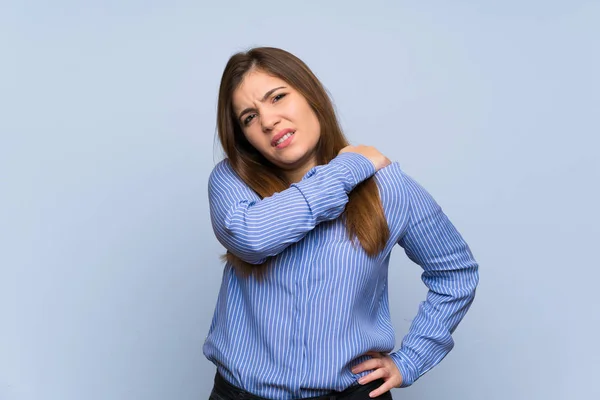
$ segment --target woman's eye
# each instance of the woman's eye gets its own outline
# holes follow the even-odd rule
[[[255,114],[252,114],[248,116],[244,119],[244,122],[243,120],[244,125],[248,125],[255,116]]]
[[[281,94],[276,95],[273,99],[274,102],[278,101],[282,98],[286,96],[287,95],[283,93]]]

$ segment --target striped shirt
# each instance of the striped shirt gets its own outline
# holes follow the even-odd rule
[[[327,164],[314,167],[301,180],[283,191],[262,199],[237,176],[226,159],[217,164],[209,177],[209,199],[212,225],[217,238],[225,248],[248,263],[258,264],[272,257],[267,273],[261,278],[239,276],[231,265],[226,264],[213,318],[203,349],[205,356],[216,365],[218,372],[229,382],[259,396],[274,399],[304,398],[344,390],[370,371],[353,375],[351,368],[369,358],[365,353],[371,351],[388,352],[401,373],[404,387],[408,386],[442,360],[453,347],[452,333],[472,303],[478,281],[478,266],[467,244],[429,193],[395,163],[377,171],[367,157],[354,153],[343,153]],[[384,250],[372,258],[348,239],[341,215],[348,201],[348,195],[356,185],[374,174],[390,231],[390,237]],[[395,336],[390,317],[388,298],[388,265],[391,252],[396,244],[401,246],[409,258],[423,268],[422,280],[429,290],[399,348],[394,352]]]

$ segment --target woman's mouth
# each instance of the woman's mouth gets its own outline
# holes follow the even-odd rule
[[[280,145],[293,135],[294,135],[295,132],[289,132],[283,136],[278,140],[275,143],[275,145],[276,147]]]

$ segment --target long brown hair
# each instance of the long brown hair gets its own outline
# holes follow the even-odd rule
[[[321,132],[316,152],[318,165],[326,164],[338,155],[339,151],[349,144],[339,125],[332,102],[322,84],[304,62],[292,54],[281,49],[269,47],[260,47],[235,54],[229,59],[222,76],[219,92],[217,116],[217,130],[222,147],[232,167],[242,180],[262,198],[268,197],[289,188],[290,184],[281,171],[271,163],[250,144],[245,137],[233,111],[233,93],[238,88],[246,74],[253,70],[260,70],[285,81],[303,95],[316,114],[321,128]],[[355,186],[349,195],[349,201],[342,215],[348,236],[352,242],[356,238],[366,253],[372,257],[383,250],[389,237],[389,230],[376,183],[372,177]],[[225,259],[242,273],[247,274],[259,270],[263,271],[268,261],[261,265],[252,265],[227,252]]]

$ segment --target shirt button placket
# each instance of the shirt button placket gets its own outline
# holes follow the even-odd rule
[[[299,382],[301,387],[307,387],[306,378],[309,372],[309,366],[307,362],[308,334],[308,324],[310,289],[311,288],[310,279],[311,273],[313,268],[314,256],[317,249],[318,233],[318,228],[316,228],[305,237],[305,246],[303,250],[297,283],[298,293],[296,305],[299,312],[297,319],[299,322],[298,338],[297,342],[301,350],[300,355]],[[302,393],[298,390],[299,397],[302,397]]]

